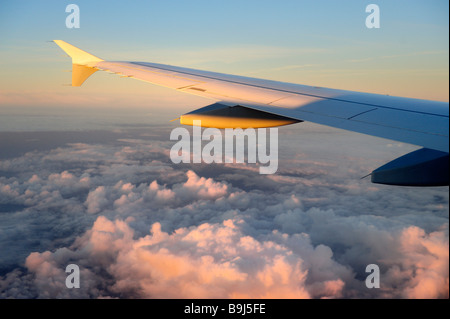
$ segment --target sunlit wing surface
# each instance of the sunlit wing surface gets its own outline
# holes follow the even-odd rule
[[[224,128],[268,127],[291,124],[306,121],[420,146],[424,148],[393,161],[372,172],[372,181],[376,183],[415,186],[437,186],[449,184],[448,156],[449,150],[449,103],[389,96],[309,86],[258,79],[145,62],[132,62],[106,61],[85,52],[61,40],[54,40],[73,60],[72,85],[79,86],[92,74],[98,70],[106,71],[208,98],[214,101],[211,105],[181,116],[180,123],[191,125],[194,120],[201,120],[202,126]]]

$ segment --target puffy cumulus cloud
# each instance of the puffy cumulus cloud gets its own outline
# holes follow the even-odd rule
[[[170,188],[166,185],[161,185],[155,180],[149,183],[141,183],[136,185],[120,180],[114,185],[108,186],[98,186],[94,189],[90,190],[84,203],[87,213],[92,214],[102,213],[108,212],[113,214],[118,213],[122,215],[130,214],[137,211],[147,211],[150,206],[153,210],[184,207],[194,203],[212,202],[230,196],[229,186],[224,182],[216,182],[211,178],[199,177],[193,170],[189,170],[185,173],[186,179],[184,182],[174,184]]]
[[[33,298],[102,298],[112,297],[135,298],[389,298],[448,298],[448,188],[403,188],[375,185],[359,178],[385,160],[405,152],[397,148],[384,155],[385,143],[373,142],[365,155],[342,145],[339,152],[322,148],[324,138],[337,146],[340,134],[306,128],[300,135],[286,130],[280,143],[279,170],[276,175],[259,175],[257,166],[246,164],[207,165],[170,163],[169,130],[125,130],[104,138],[105,142],[58,141],[53,148],[26,152],[17,157],[0,159],[0,297]],[[80,266],[81,289],[65,288],[65,267],[72,262]],[[365,285],[367,264],[377,264],[380,268],[381,289],[368,289]],[[352,146],[367,143],[352,136]],[[291,148],[294,138],[300,149]],[[382,159],[374,160],[378,153]]]
[[[188,179],[183,187],[192,194],[197,194],[198,197],[204,199],[213,199],[221,197],[227,193],[227,186],[223,184],[214,182],[211,178],[206,179],[202,177],[201,178],[196,174],[192,171],[188,171],[187,174]]]
[[[399,259],[395,265],[389,269],[386,275],[386,279],[392,288],[404,284],[404,289],[400,296],[407,298],[435,298],[444,297],[448,298],[449,294],[449,248],[448,231],[438,231],[427,234],[422,229],[412,226],[400,232],[398,250],[403,258]],[[391,263],[392,259],[385,262]]]
[[[230,191],[226,182],[216,182],[211,178],[199,177],[193,170],[188,170],[186,173],[187,180],[185,182],[174,184],[171,189],[164,185],[159,185],[157,181],[151,182],[149,186],[145,185],[144,193],[141,193],[141,197],[146,197],[157,205],[164,205],[164,207],[169,207],[184,206],[193,202],[205,200],[208,201],[215,201],[229,195]]]
[[[405,229],[397,236],[390,236],[385,249],[391,251],[392,258],[377,261],[381,269],[381,292],[374,294],[364,286],[364,280],[359,280],[351,266],[336,261],[332,249],[322,244],[314,246],[306,233],[290,235],[276,231],[256,238],[243,233],[247,223],[240,219],[226,220],[219,224],[206,223],[196,226],[179,228],[171,233],[163,232],[159,223],[153,223],[147,235],[139,237],[130,225],[133,218],[110,220],[100,215],[91,227],[69,247],[41,253],[34,252],[27,257],[25,264],[27,276],[20,277],[13,273],[3,279],[3,284],[13,279],[27,280],[28,297],[53,298],[115,297],[130,298],[326,298],[353,297],[440,298],[448,296],[448,238],[443,230],[427,234],[419,228],[413,226]],[[80,266],[80,289],[73,290],[65,288],[65,266],[73,262]],[[7,295],[15,297],[23,296],[24,291],[8,286]]]
[[[33,275],[34,289],[29,292],[38,292],[37,297],[61,298],[74,297],[73,292],[65,287],[65,266],[75,259],[81,270],[80,289],[75,292],[77,297],[89,297],[94,290],[98,297],[170,298],[291,298],[336,297],[341,296],[345,285],[344,280],[352,277],[351,270],[338,264],[333,260],[330,248],[320,245],[314,248],[306,234],[289,236],[275,232],[262,241],[243,234],[241,228],[244,222],[240,220],[226,220],[220,224],[205,223],[195,227],[177,229],[171,234],[162,231],[159,223],[152,224],[149,235],[136,238],[133,230],[126,221],[120,220],[111,221],[101,215],[86,233],[79,237],[70,248],[61,248],[54,252],[32,253],[26,258],[25,267]],[[290,247],[294,244],[298,247],[294,252]]]
[[[89,192],[88,196],[85,203],[87,207],[87,212],[90,213],[97,213],[101,211],[104,206],[108,204],[108,200],[105,195],[105,187],[103,186],[99,186],[94,190]]]
[[[16,179],[0,179],[0,202],[7,203],[13,203],[36,208],[37,209],[45,209],[51,206],[56,206],[73,211],[75,205],[79,204],[72,200],[70,194],[75,194],[89,190],[90,180],[89,174],[81,174],[81,176],[76,176],[64,170],[60,173],[53,173],[46,177],[41,177],[34,173],[30,178],[23,181]]]

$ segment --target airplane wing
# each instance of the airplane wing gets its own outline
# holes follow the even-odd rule
[[[106,61],[90,54],[61,40],[54,40],[72,59],[72,86],[79,86],[94,72],[101,70],[171,88],[186,93],[198,95],[213,100],[212,104],[181,116],[179,121],[183,124],[192,125],[194,120],[201,120],[202,126],[222,128],[273,127],[306,121],[420,146],[423,148],[399,158],[371,172],[372,182],[382,184],[416,186],[436,186],[449,185],[449,103],[323,88],[252,78],[153,63],[141,62]]]

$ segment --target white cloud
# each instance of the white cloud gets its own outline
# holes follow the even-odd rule
[[[69,249],[63,248],[53,252],[33,253],[28,256],[25,265],[33,275],[42,297],[60,298],[69,296],[68,291],[64,284],[64,265],[76,256],[81,268],[89,266],[89,272],[82,273],[81,286],[86,286],[84,292],[98,289],[105,276],[113,277],[114,284],[99,293],[145,298],[300,298],[340,296],[345,283],[332,272],[333,268],[350,276],[350,271],[331,260],[331,250],[325,246],[312,247],[306,234],[292,237],[275,234],[271,235],[275,240],[259,241],[249,236],[243,236],[241,231],[242,221],[226,220],[220,224],[202,224],[198,226],[177,229],[171,234],[162,231],[159,223],[153,224],[149,235],[134,239],[134,233],[127,223],[121,220],[111,221],[100,215],[95,222],[92,228],[76,240],[74,245]],[[293,251],[285,245],[291,240],[303,246],[304,256]],[[102,270],[103,273],[91,273],[94,269]],[[312,284],[307,284],[312,270]],[[302,258],[310,258],[306,264]]]
[[[349,148],[337,155],[321,154],[315,147],[317,132],[306,129],[302,136],[285,134],[283,142],[289,144],[289,139],[309,139],[309,143],[300,143],[302,152],[290,148],[280,151],[280,169],[275,176],[260,176],[257,169],[236,165],[173,165],[168,157],[170,146],[164,139],[164,134],[135,131],[124,132],[125,138],[113,143],[91,144],[75,143],[45,151],[35,151],[16,158],[0,160],[0,170],[9,174],[0,178],[0,207],[8,212],[0,215],[0,243],[1,297],[78,297],[179,298],[202,297],[239,298],[293,297],[298,298],[435,298],[448,296],[448,188],[419,189],[378,186],[354,178],[379,164],[372,159],[372,153],[355,155]],[[65,265],[77,263],[81,270],[82,288],[76,291],[65,288]],[[380,265],[382,290],[367,289],[364,284],[366,264]],[[381,142],[372,146],[373,153],[388,148]]]

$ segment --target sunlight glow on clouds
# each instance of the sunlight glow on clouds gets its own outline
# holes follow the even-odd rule
[[[207,104],[211,101],[99,71],[80,88],[63,86],[70,82],[70,59],[48,40],[60,38],[105,59],[156,62],[232,74],[325,87],[448,101],[448,1],[377,0],[382,12],[381,29],[369,31],[364,24],[366,3],[353,1],[284,1],[282,5],[274,1],[146,1],[110,2],[77,0],[81,13],[81,28],[74,30],[65,28],[65,5],[56,0],[19,2],[4,0],[0,2],[0,168],[0,298],[449,298],[449,187],[423,189],[374,185],[362,177],[386,162],[414,150],[414,146],[302,123],[294,127],[280,128],[279,168],[276,175],[259,175],[257,165],[243,164],[203,165],[188,164],[174,165],[170,160],[169,130],[176,124],[168,121]],[[74,263],[80,267],[81,288],[66,289],[66,265]],[[365,285],[367,264],[379,264],[381,289],[368,289]]]
[[[274,177],[262,176],[247,164],[209,165],[174,165],[169,158],[168,130],[155,129],[125,130],[111,134],[117,138],[105,143],[73,143],[42,151],[37,150],[0,161],[0,171],[9,173],[0,178],[0,222],[1,260],[0,297],[24,298],[311,298],[448,298],[448,192],[446,188],[417,189],[378,186],[356,179],[351,171],[369,170],[370,160],[354,158],[338,169],[333,163],[339,157],[330,153],[316,159],[310,146],[280,151],[280,170]],[[381,271],[381,289],[367,289],[365,285],[365,266],[371,263],[379,264]],[[80,267],[81,289],[66,289],[64,268],[72,262]],[[287,146],[291,138],[300,138],[286,129],[283,134]],[[317,138],[317,133],[303,129],[302,138]]]

